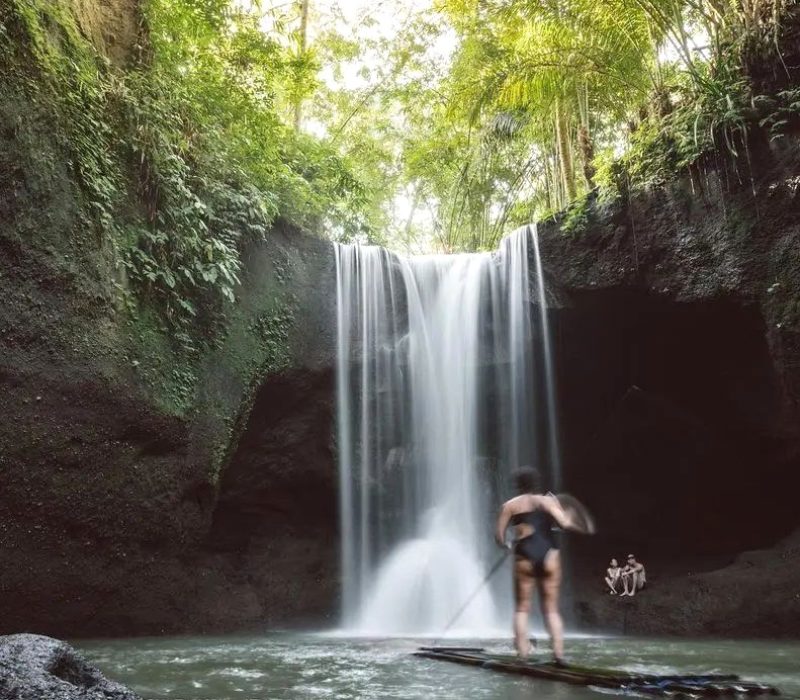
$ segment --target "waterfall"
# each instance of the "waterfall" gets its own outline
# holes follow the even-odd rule
[[[492,524],[500,499],[508,497],[509,474],[517,465],[536,464],[558,482],[558,452],[553,372],[543,277],[535,228],[526,226],[505,239],[497,253],[401,257],[374,246],[342,245],[336,247],[338,328],[337,398],[344,627],[379,634],[434,634],[442,629],[483,578],[493,557]],[[498,611],[510,598],[508,580],[486,587],[461,616],[456,632],[478,634],[499,628]],[[529,256],[533,256],[535,280],[530,275]]]

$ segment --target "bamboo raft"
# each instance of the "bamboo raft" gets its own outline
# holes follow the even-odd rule
[[[778,689],[768,685],[742,680],[736,675],[709,674],[705,675],[657,675],[633,673],[620,670],[588,667],[573,665],[562,667],[549,663],[521,660],[512,655],[492,654],[479,647],[422,647],[413,654],[419,657],[457,663],[496,671],[600,688],[610,688],[625,692],[666,696],[686,699],[726,695],[780,695]]]

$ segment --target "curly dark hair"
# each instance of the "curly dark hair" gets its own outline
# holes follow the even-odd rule
[[[541,473],[538,468],[526,465],[515,470],[513,474],[514,481],[520,493],[541,493],[543,490],[543,481]]]

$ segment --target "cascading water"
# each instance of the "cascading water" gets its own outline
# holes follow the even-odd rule
[[[538,464],[558,482],[558,450],[552,372],[544,287],[535,229],[527,226],[505,239],[498,253],[402,258],[378,247],[337,246],[338,356],[338,409],[344,626],[377,635],[439,633],[468,596],[478,587],[493,556],[490,525],[512,468],[524,464]],[[484,589],[464,612],[454,632],[478,635],[498,629],[498,604],[509,592],[508,582]],[[532,305],[528,256],[533,254],[537,303]]]

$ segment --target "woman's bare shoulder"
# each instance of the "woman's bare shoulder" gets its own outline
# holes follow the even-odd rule
[[[506,501],[503,507],[512,513],[517,513],[528,512],[544,506],[543,503],[544,496],[533,494],[521,494]]]
[[[530,509],[530,508],[526,499],[528,495],[523,494],[511,498],[503,504],[503,508],[512,513],[522,512]]]

